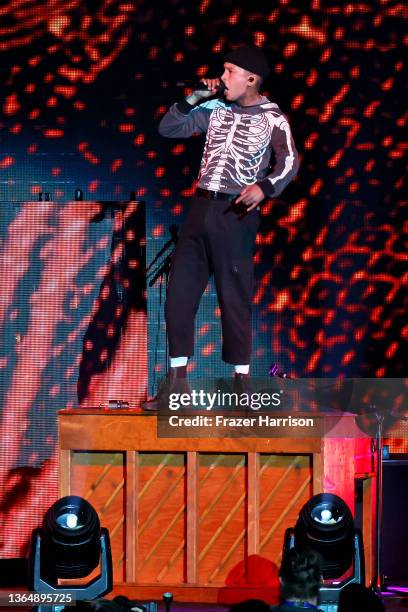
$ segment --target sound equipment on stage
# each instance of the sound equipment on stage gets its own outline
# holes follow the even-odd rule
[[[127,401],[118,399],[109,399],[108,401],[100,404],[98,408],[115,409],[128,409],[130,405],[131,404]]]

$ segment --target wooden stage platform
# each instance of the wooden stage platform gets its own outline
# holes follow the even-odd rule
[[[113,595],[122,594],[132,599],[160,600],[164,590],[172,591],[176,601],[227,604],[252,597],[262,598],[273,604],[278,598],[278,572],[285,529],[295,523],[299,510],[312,495],[325,491],[338,494],[354,509],[355,485],[357,479],[363,480],[363,532],[367,565],[367,581],[371,578],[374,519],[375,468],[369,439],[333,437],[327,438],[158,438],[157,433],[157,417],[136,411],[84,409],[72,409],[59,412],[60,476],[60,495],[76,494],[88,499],[99,513],[102,525],[109,529],[112,543],[115,585]]]

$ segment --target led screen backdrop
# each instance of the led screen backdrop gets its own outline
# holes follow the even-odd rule
[[[123,371],[143,371],[146,352],[139,350],[145,304],[139,294],[145,280],[133,275],[135,321],[130,317],[120,365],[115,361],[117,336],[102,315],[92,330],[98,340],[95,349],[84,321],[91,316],[104,285],[96,270],[113,259],[114,220],[108,216],[91,222],[92,201],[140,199],[146,200],[146,220],[136,222],[142,236],[146,221],[147,263],[151,263],[181,223],[194,187],[203,139],[167,140],[157,135],[157,123],[169,105],[184,95],[173,86],[176,81],[220,74],[224,52],[230,45],[254,41],[267,51],[273,70],[264,90],[289,117],[301,162],[298,177],[278,199],[264,203],[256,253],[257,287],[255,296],[253,373],[260,374],[275,360],[295,376],[406,376],[407,296],[406,204],[404,194],[406,104],[402,103],[406,77],[404,62],[405,5],[389,1],[353,3],[334,2],[254,1],[243,6],[228,0],[191,3],[176,0],[162,3],[108,1],[82,2],[15,1],[5,2],[0,14],[1,99],[0,138],[0,191],[2,223],[1,259],[3,268],[1,302],[5,305],[2,332],[2,397],[8,398],[15,384],[27,387],[22,423],[2,404],[2,498],[0,509],[4,526],[10,524],[12,514],[19,513],[18,538],[1,544],[0,556],[24,554],[33,522],[32,507],[41,510],[56,494],[55,436],[47,442],[45,432],[56,427],[40,415],[69,402],[103,401],[114,378],[115,389],[141,397],[139,382],[124,384]],[[191,376],[218,376],[230,372],[220,361],[219,313],[211,283],[204,297],[197,320],[197,351],[191,366]],[[56,239],[65,213],[68,226],[77,214],[84,220],[80,241],[60,263],[61,276],[48,301],[35,301],[46,267],[47,241]],[[164,284],[156,283],[147,292],[149,391],[153,389],[166,367],[162,308]],[[73,315],[69,304],[80,297],[62,294],[74,284],[83,287],[76,275],[86,244],[96,250],[88,265],[94,281]],[[29,326],[33,316],[47,313],[54,326],[41,331],[41,343]],[[44,361],[44,350],[57,346],[61,337],[74,337],[52,361]],[[85,201],[80,215],[69,204],[77,187],[83,189]],[[111,367],[98,369],[99,339],[107,339],[106,354]],[[33,275],[30,287],[18,255],[22,248]],[[121,296],[114,271],[104,292]],[[16,204],[36,200],[47,192],[55,203]],[[54,388],[50,380],[56,371],[62,375],[72,373]],[[38,235],[33,245],[26,243],[28,226]],[[149,283],[156,269],[155,264],[148,273]],[[104,248],[95,246],[105,237]]]
[[[0,315],[2,342],[0,349],[1,446],[0,469],[2,554],[9,557],[26,551],[30,526],[42,516],[57,492],[57,411],[63,407],[98,406],[110,398],[125,398],[135,405],[146,395],[147,368],[146,351],[146,312],[144,279],[145,219],[143,202],[98,203],[90,202],[48,202],[2,203],[0,231],[1,242],[0,277],[2,292]]]

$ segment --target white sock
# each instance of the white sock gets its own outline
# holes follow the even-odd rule
[[[171,358],[170,356],[170,367],[174,368],[177,367],[186,366],[188,361],[188,357],[187,357],[181,356],[183,357]]]
[[[235,365],[234,367],[235,373],[244,374],[249,374],[249,370],[250,366],[249,364],[247,365]]]

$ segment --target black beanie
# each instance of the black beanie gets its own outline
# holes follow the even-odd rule
[[[239,47],[229,52],[225,58],[225,61],[236,65],[248,71],[258,75],[265,79],[268,75],[270,71],[267,59],[262,49],[254,45],[248,45]]]

